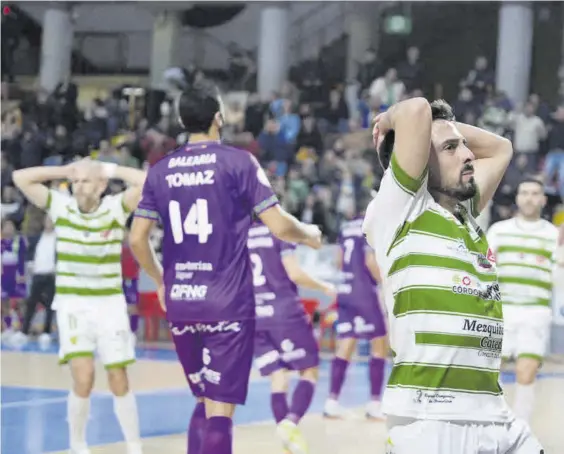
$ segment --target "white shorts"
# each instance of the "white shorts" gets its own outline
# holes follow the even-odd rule
[[[412,454],[416,453],[435,454],[544,454],[541,444],[534,436],[525,422],[521,420],[515,420],[511,423],[481,423],[462,421],[453,421],[417,420],[409,418],[389,417],[387,422],[388,428],[387,454]]]
[[[57,323],[59,334],[59,356],[61,364],[67,363],[71,358],[85,356],[93,356],[96,350],[105,368],[122,367],[135,362],[135,340],[131,331],[125,298],[117,298],[110,301],[66,301],[62,303],[57,300]]]
[[[543,307],[515,307],[506,305],[503,307],[504,329],[504,333],[502,347],[502,357],[507,358],[530,357],[542,360],[547,351],[550,338],[550,331],[552,319],[551,309]]]

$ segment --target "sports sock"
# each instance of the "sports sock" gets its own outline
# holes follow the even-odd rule
[[[297,385],[292,397],[292,401],[288,417],[292,421],[297,424],[305,414],[310,405],[311,404],[315,389],[315,384],[307,380],[300,380]]]
[[[369,365],[369,375],[370,379],[371,399],[379,402],[381,396],[384,377],[385,359],[377,357],[371,357]]]
[[[283,420],[288,414],[289,410],[286,395],[283,391],[279,393],[271,393],[271,406],[274,417],[277,423]]]
[[[345,379],[346,373],[349,363],[347,360],[337,357],[335,357],[332,362],[331,370],[330,389],[330,398],[337,400],[339,396]]]
[[[202,447],[200,454],[232,454],[232,422],[230,418],[221,416],[223,417],[212,417],[207,420],[206,428],[203,440]]]
[[[525,385],[517,383],[515,389],[514,401],[513,406],[514,412],[516,416],[524,420],[528,423],[530,420],[533,410],[534,406],[535,394],[535,383]]]
[[[135,314],[131,315],[130,316],[130,328],[133,333],[137,333],[136,332],[138,328],[139,320],[139,315]]]
[[[140,435],[138,413],[135,396],[132,392],[129,392],[123,396],[114,396],[114,410],[123,433],[126,443],[136,446],[140,446]]]
[[[68,397],[67,406],[67,416],[69,427],[69,438],[71,451],[79,452],[87,449],[86,436],[86,425],[89,415],[90,403],[90,399],[80,397],[71,390]]]
[[[206,421],[205,404],[202,402],[198,402],[193,412],[188,429],[188,454],[200,454],[201,448],[206,426]]]

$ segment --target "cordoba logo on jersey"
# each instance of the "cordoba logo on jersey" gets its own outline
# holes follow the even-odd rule
[[[208,286],[204,285],[196,285],[174,284],[171,289],[170,296],[171,300],[202,300],[206,298]]]

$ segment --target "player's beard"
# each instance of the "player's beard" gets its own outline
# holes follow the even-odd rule
[[[473,176],[466,182],[463,181],[463,173],[474,168],[470,165],[465,165],[461,172],[460,172],[458,184],[455,186],[447,187],[440,185],[430,185],[430,190],[434,191],[461,202],[468,200],[474,197],[477,192],[477,188],[475,180]]]

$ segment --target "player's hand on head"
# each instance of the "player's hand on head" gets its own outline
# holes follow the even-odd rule
[[[305,225],[306,229],[307,239],[304,244],[314,249],[320,249],[322,245],[322,235],[321,231],[318,226],[314,225]]]
[[[324,293],[328,296],[332,298],[335,298],[337,295],[337,290],[335,285],[331,283],[326,283],[326,288],[324,289]]]
[[[391,128],[391,125],[389,121],[389,116],[387,112],[383,112],[375,116],[372,122],[373,124],[373,128],[372,133],[374,146],[378,149],[386,134]]]

